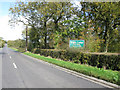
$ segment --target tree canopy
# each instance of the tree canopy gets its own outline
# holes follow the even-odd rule
[[[120,2],[80,2],[81,8],[80,10],[79,7],[74,7],[73,3],[69,2],[17,2],[14,7],[9,8],[11,18],[10,23],[16,24],[15,23],[21,22],[25,25],[31,26],[30,27],[28,31],[28,38],[29,50],[31,50],[35,48],[60,48],[65,49],[70,46],[69,45],[69,40],[72,39],[76,40],[81,39],[85,40],[85,48],[83,48],[87,51],[94,52],[105,52],[103,51],[110,52],[120,52]],[[23,35],[25,35],[25,31],[24,30]]]

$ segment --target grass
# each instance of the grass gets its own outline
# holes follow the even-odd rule
[[[25,55],[28,55],[41,60],[54,64],[55,64],[62,67],[72,70],[76,71],[80,73],[82,73],[86,75],[92,76],[97,78],[102,79],[106,81],[120,85],[120,72],[118,71],[106,70],[99,68],[86,65],[78,64],[77,64],[70,62],[59,60],[52,58],[50,58],[38,55],[39,54],[35,54],[28,52],[24,52]],[[11,48],[13,49],[19,51],[17,49]]]
[[[70,69],[84,74],[95,77],[101,79],[114,83],[120,85],[120,72],[116,71],[108,70],[104,70],[99,68],[86,65],[82,65],[73,63],[60,60],[55,59],[42,56],[38,55],[39,54],[35,54],[28,52],[23,53],[30,56],[31,56],[38,59],[44,60],[44,61],[58,65],[62,67]]]
[[[18,49],[9,47],[12,49],[16,51],[18,51]]]

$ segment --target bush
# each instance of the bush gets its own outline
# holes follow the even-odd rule
[[[92,54],[84,53],[77,51],[76,52],[73,50],[63,50],[47,49],[41,49],[40,51],[36,49],[35,48],[35,53],[40,53],[40,55],[49,56],[53,57],[51,58],[56,58],[61,59],[65,61],[70,61],[76,63],[87,64],[95,67],[107,69],[118,70],[119,72],[120,68],[120,60],[119,62],[120,58],[120,55],[108,55],[102,54],[104,55]]]
[[[36,48],[35,47],[32,51],[32,52],[37,54],[40,53],[40,49]]]
[[[18,51],[21,52],[25,52],[25,48],[18,48]]]

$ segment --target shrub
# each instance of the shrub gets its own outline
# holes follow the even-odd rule
[[[18,51],[21,52],[25,52],[25,48],[18,48]]]
[[[120,60],[119,62],[120,58],[120,55],[111,55],[99,54],[101,55],[96,54],[92,54],[84,53],[77,51],[76,52],[73,50],[63,50],[47,49],[41,49],[40,51],[34,52],[37,53],[39,52],[41,54],[39,55],[50,56],[53,58],[57,58],[61,59],[65,61],[70,61],[76,63],[87,64],[95,67],[107,69],[118,70],[119,72],[120,68]]]
[[[32,52],[37,54],[40,53],[40,49],[36,48],[35,47],[32,51]]]

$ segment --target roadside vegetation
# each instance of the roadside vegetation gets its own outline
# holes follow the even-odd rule
[[[0,48],[3,48],[6,41],[5,42],[1,36],[0,38]]]
[[[105,70],[103,68],[99,68],[87,65],[88,64],[77,64],[69,61],[65,61],[53,58],[43,56],[37,55],[39,54],[34,54],[30,52],[24,52],[25,55],[32,56],[33,57],[47,62],[58,65],[59,66],[72,70],[73,70],[80,73],[94,77],[98,78],[99,79],[100,79],[113,83],[120,85],[120,72],[119,71]],[[14,50],[18,51],[18,49],[12,48]]]
[[[119,73],[120,69],[120,18],[120,2],[78,2],[81,4],[77,5],[72,2],[27,2],[29,3],[21,2],[17,2],[17,3],[9,9],[11,18],[10,22],[9,22],[11,26],[16,24],[23,23],[26,27],[26,28],[22,33],[23,39],[13,40],[9,40],[7,43],[9,47],[15,48],[19,51],[31,56],[62,66],[82,73],[109,81],[113,83],[120,84],[120,77]],[[85,44],[83,48],[69,48],[69,40],[84,40]],[[63,61],[57,60],[55,59],[61,59]],[[28,51],[32,53],[24,52]],[[48,57],[53,57],[51,58],[45,58]],[[41,54],[39,55],[36,54]]]
[[[69,40],[85,40],[85,45],[83,49],[81,49],[81,51],[88,52],[103,52],[120,53],[120,2],[77,2],[80,3],[78,6],[72,3],[74,2],[27,2],[29,3],[21,2],[17,2],[16,4],[12,6],[9,10],[11,19],[9,23],[11,26],[15,26],[15,24],[23,23],[26,27],[26,29],[22,31],[23,40],[16,40],[12,42],[15,43],[21,41],[24,45],[24,47],[20,46],[20,48],[27,48],[27,50],[32,52],[35,48],[42,49],[65,49],[70,46],[69,45]],[[25,44],[27,41],[27,45]],[[17,46],[15,45],[15,47],[19,47]]]

